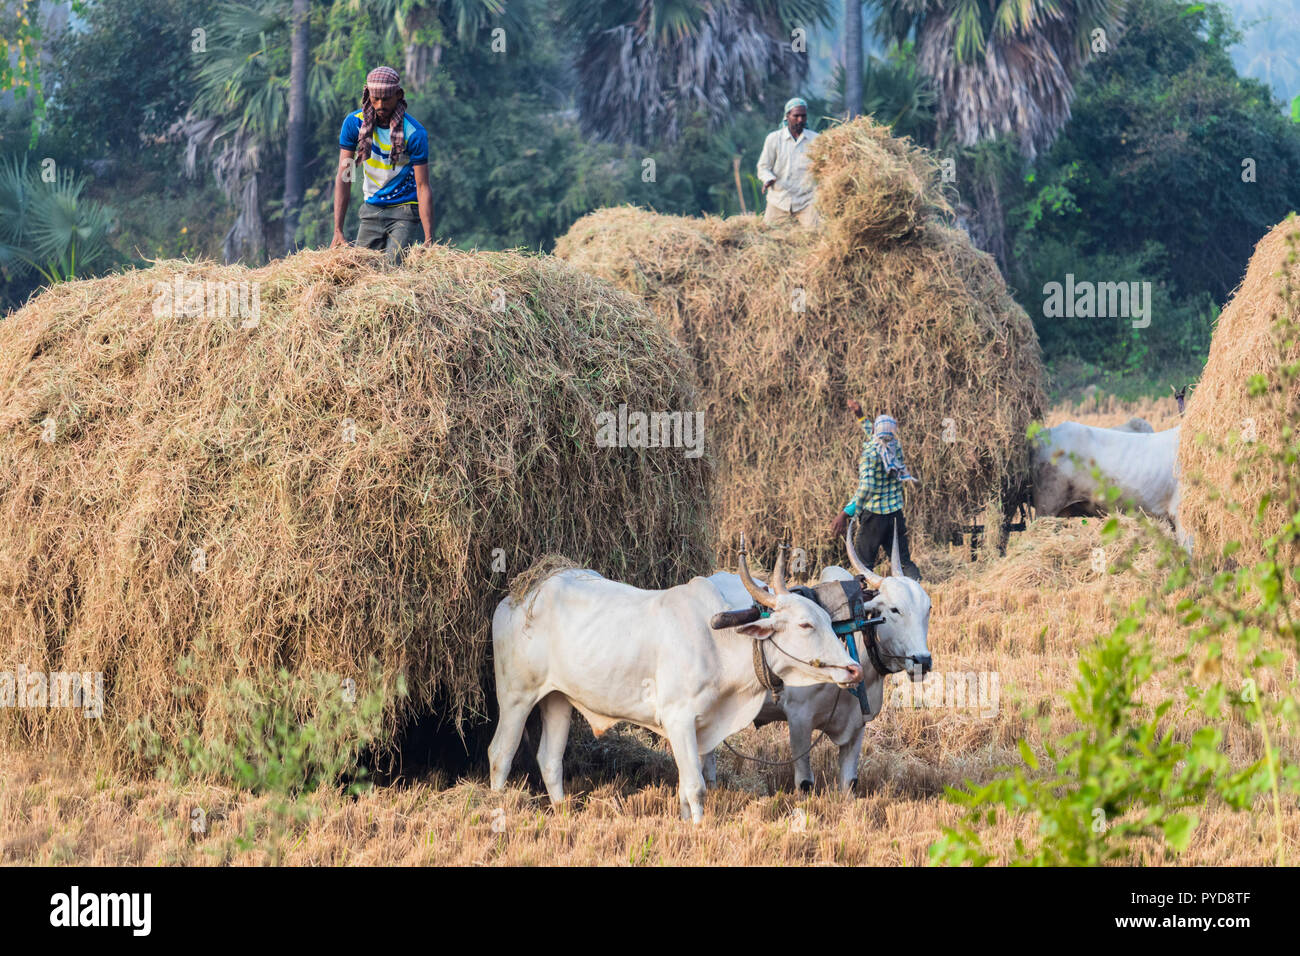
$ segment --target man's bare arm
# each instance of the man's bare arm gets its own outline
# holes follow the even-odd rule
[[[342,232],[350,199],[352,185],[355,154],[354,150],[340,149],[339,163],[335,181],[334,198],[334,233],[331,248],[348,244]]]
[[[424,232],[426,243],[432,243],[434,225],[432,192],[429,179],[427,164],[422,164],[413,167],[417,193],[418,209]]]

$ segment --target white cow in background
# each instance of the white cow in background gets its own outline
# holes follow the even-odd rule
[[[785,588],[785,548],[774,569],[771,594],[754,583],[748,572],[742,538],[741,565],[745,608],[754,600],[768,609],[771,616],[714,632],[709,625],[713,615],[734,608],[733,599],[703,576],[664,591],[650,591],[611,581],[588,569],[565,569],[543,580],[517,604],[509,596],[500,602],[493,617],[493,652],[500,720],[489,749],[491,788],[503,789],[529,712],[540,703],[543,727],[538,754],[539,767],[552,803],[563,801],[562,762],[573,706],[585,716],[598,736],[620,721],[635,723],[668,738],[679,770],[679,799],[682,817],[702,821],[705,787],[700,757],[751,722],[762,707],[765,692],[760,666],[792,688],[824,683],[850,687],[862,680],[862,672],[833,631],[828,613],[814,602]]]
[[[893,544],[889,576],[878,575],[861,560],[853,546],[856,518],[850,523],[845,541],[849,561],[867,587],[878,593],[864,604],[868,615],[885,617],[876,628],[877,655],[884,673],[874,665],[860,631],[853,635],[858,656],[864,668],[863,686],[871,714],[863,715],[858,697],[850,691],[826,684],[784,688],[779,703],[769,693],[756,719],[757,725],[788,720],[791,751],[795,759],[795,784],[801,791],[810,791],[813,784],[810,754],[813,730],[819,730],[838,747],[838,786],[846,793],[855,787],[866,724],[882,712],[886,675],[905,671],[913,681],[920,681],[933,665],[927,642],[931,600],[919,583],[906,576],[892,576],[902,568],[896,536]],[[719,573],[708,578],[733,602],[743,601],[746,595],[738,575]],[[854,574],[834,564],[823,570],[819,583],[853,580]],[[705,775],[710,784],[716,783],[716,752],[705,757]]]
[[[1103,481],[1120,491],[1119,504],[1140,508],[1153,516],[1169,520],[1180,543],[1190,549],[1190,540],[1178,517],[1179,492],[1177,470],[1179,427],[1159,432],[1147,433],[1094,427],[1075,422],[1066,422],[1041,431],[1031,444],[1031,470],[1034,510],[1044,516],[1100,516],[1110,509],[1091,470],[1096,467]]]

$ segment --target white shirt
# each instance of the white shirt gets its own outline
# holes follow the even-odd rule
[[[794,138],[787,127],[783,126],[768,135],[757,165],[757,172],[761,184],[776,180],[768,194],[768,203],[786,211],[797,212],[810,204],[815,197],[815,186],[811,174],[807,151],[809,143],[820,134],[807,129],[803,130],[798,139]]]

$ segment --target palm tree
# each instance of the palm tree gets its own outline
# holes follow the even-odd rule
[[[198,93],[187,115],[170,130],[186,142],[186,172],[195,176],[200,156],[207,158],[218,186],[237,207],[236,219],[223,241],[223,257],[228,263],[242,259],[260,263],[267,252],[263,194],[270,184],[265,182],[272,161],[283,159],[288,125],[291,61],[290,28],[283,0],[253,0],[253,4],[224,3],[208,38],[209,52],[204,54],[197,72]],[[306,84],[308,122],[323,121],[335,101],[330,84],[331,66],[313,60],[307,69]]]
[[[426,85],[439,65],[448,28],[443,24],[451,24],[451,32],[459,43],[468,43],[495,18],[506,27],[520,29],[525,24],[518,3],[508,4],[503,0],[349,0],[353,11],[370,8],[377,23],[386,24],[385,41],[398,40],[403,52],[403,83],[406,90],[420,90]]]
[[[862,7],[861,0],[845,0],[844,13],[845,32],[844,37],[844,56],[842,77],[844,81],[843,92],[843,110],[847,120],[862,114],[862,54],[863,50]]]
[[[287,254],[294,249],[300,209],[304,192],[303,166],[306,152],[308,99],[307,88],[310,7],[309,0],[292,0],[293,8],[288,125],[286,144],[284,211],[284,248]]]
[[[32,268],[51,284],[76,278],[107,257],[111,250],[107,239],[114,217],[113,209],[81,197],[86,182],[68,169],[61,170],[53,182],[46,182],[28,172],[26,156],[20,162],[8,157],[0,160],[0,264],[19,273]]]
[[[807,58],[791,44],[791,31],[798,26],[808,29],[828,21],[830,5],[826,0],[613,0],[604,4],[585,0],[562,0],[561,12],[580,44],[577,57],[579,114],[584,130],[600,139],[626,143],[675,142],[681,134],[684,120],[698,110],[708,116],[711,123],[719,126],[734,110],[760,101],[764,85],[775,77],[802,78],[807,72]]]
[[[930,142],[936,96],[928,78],[920,73],[910,48],[893,48],[885,58],[868,56],[859,79],[861,113],[873,117],[876,121],[889,126],[896,136],[909,136],[919,142]],[[831,74],[831,112],[847,112],[845,71],[837,67]]]
[[[934,85],[937,96],[935,140],[966,147],[974,174],[966,178],[973,203],[960,203],[956,212],[976,243],[1006,267],[1005,227],[999,186],[1010,159],[999,140],[1011,140],[1023,163],[1051,145],[1069,118],[1075,78],[1091,56],[1094,41],[1110,45],[1117,42],[1124,0],[881,0],[874,28],[880,37],[900,43],[912,39],[916,45],[918,66]]]
[[[1013,137],[1021,154],[1029,160],[1052,142],[1069,119],[1074,79],[1090,57],[1095,29],[1107,44],[1115,44],[1124,0],[882,0],[874,28],[884,39],[903,42],[914,36],[921,70],[933,80],[939,97],[936,118],[940,138],[949,133],[964,147],[1003,136]]]

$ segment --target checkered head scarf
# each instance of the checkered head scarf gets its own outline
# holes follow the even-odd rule
[[[371,71],[367,76],[361,99],[362,113],[362,123],[359,134],[357,157],[363,163],[370,155],[377,111],[372,100],[386,97],[396,93],[398,98],[388,123],[390,134],[391,151],[390,162],[405,150],[403,130],[406,103],[398,72],[387,66],[380,66]]]

